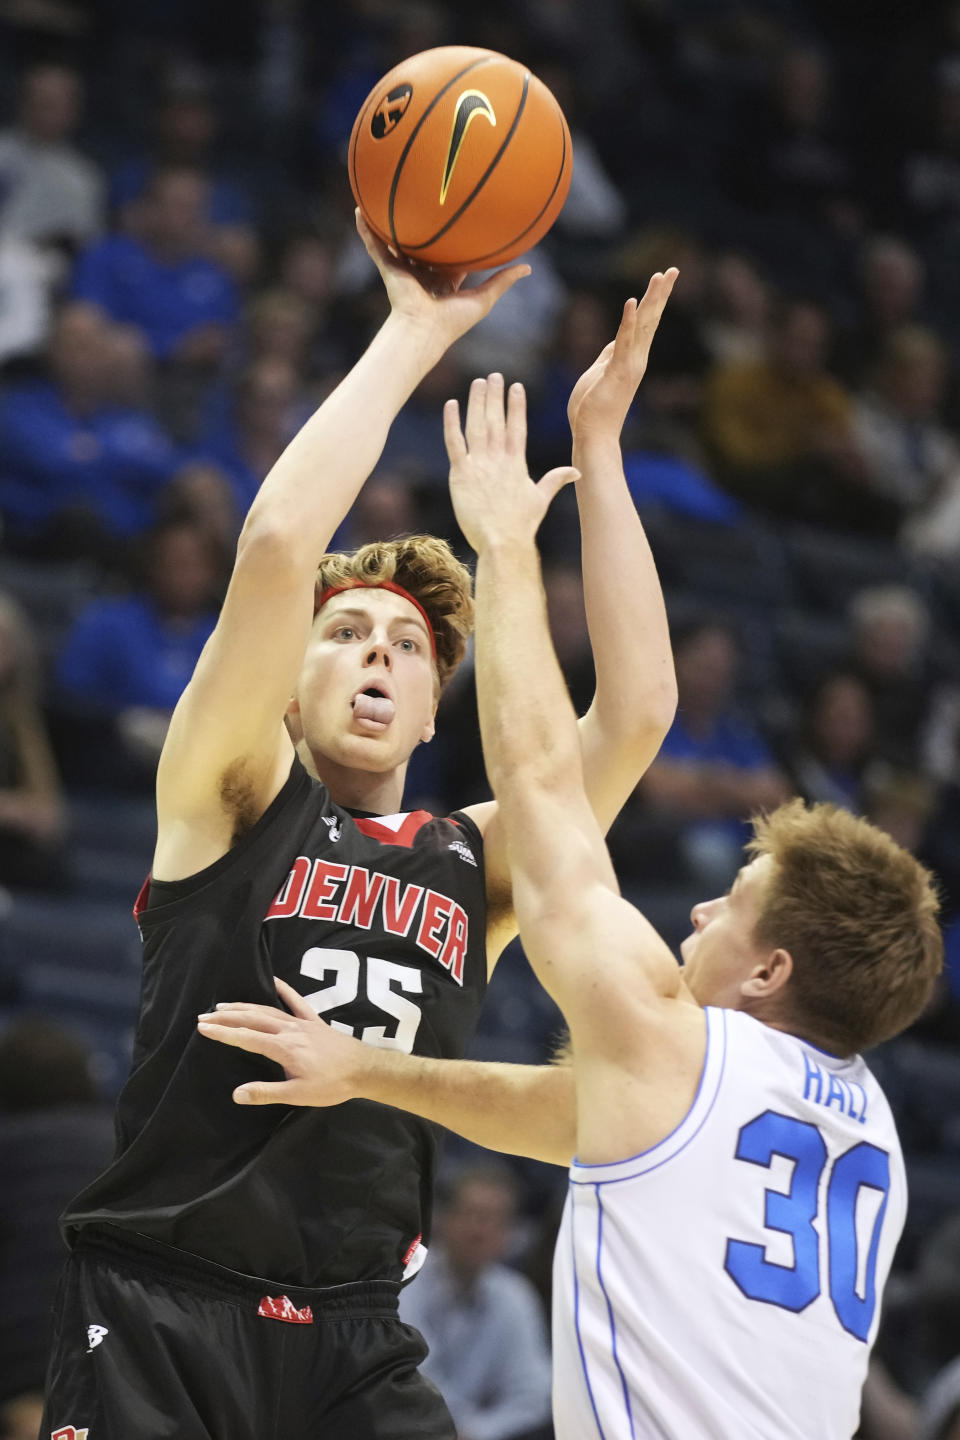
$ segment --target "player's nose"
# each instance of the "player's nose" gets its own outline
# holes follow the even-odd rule
[[[690,919],[694,930],[699,930],[706,922],[709,917],[710,909],[713,902],[707,901],[705,902],[699,902],[694,905],[690,913]]]
[[[380,663],[389,671],[392,666],[392,661],[390,649],[387,643],[382,641],[375,641],[368,649],[364,658],[364,666],[369,667]]]

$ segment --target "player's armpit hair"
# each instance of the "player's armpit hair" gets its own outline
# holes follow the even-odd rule
[[[549,1064],[561,1067],[567,1067],[571,1065],[573,1060],[572,1043],[569,1031],[564,1029],[556,1038],[548,1060]]]
[[[442,688],[453,674],[463,658],[474,621],[471,574],[456,557],[446,541],[429,535],[415,535],[391,540],[370,542],[351,552],[329,553],[320,560],[315,587],[315,609],[324,590],[359,582],[372,586],[389,581],[401,587],[417,600],[428,616],[435,635],[439,683]]]

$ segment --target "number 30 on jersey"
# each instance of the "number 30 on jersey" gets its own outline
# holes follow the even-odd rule
[[[821,1294],[820,1233],[816,1225],[821,1207],[821,1180],[828,1163],[827,1147],[816,1125],[768,1109],[740,1129],[735,1159],[768,1169],[777,1155],[794,1163],[788,1192],[765,1189],[764,1228],[790,1236],[793,1247],[793,1265],[779,1264],[767,1259],[766,1246],[733,1238],[727,1240],[725,1269],[746,1297],[795,1312],[802,1311]],[[865,1343],[869,1336],[876,1305],[876,1273],[879,1244],[890,1185],[889,1155],[877,1147],[862,1141],[834,1159],[824,1191],[828,1287],[834,1310],[843,1329]],[[878,1193],[879,1205],[864,1254],[860,1253],[857,1220],[858,1201],[864,1187]]]

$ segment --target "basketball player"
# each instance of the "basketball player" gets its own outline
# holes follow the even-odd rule
[[[443,818],[400,813],[406,764],[415,745],[430,738],[439,690],[462,656],[472,617],[468,574],[441,542],[425,537],[366,546],[354,556],[324,556],[325,547],[377,460],[393,416],[440,356],[524,271],[513,266],[475,290],[429,289],[360,226],[390,296],[391,313],[365,354],[286,450],[249,511],[221,618],[172,719],[157,779],[158,835],[152,874],[137,905],[144,941],[143,991],[132,1073],[119,1101],[117,1159],[68,1209],[63,1221],[71,1247],[50,1374],[44,1433],[89,1434],[92,1440],[255,1440],[267,1437],[453,1437],[453,1424],[439,1395],[416,1371],[425,1346],[396,1316],[398,1285],[422,1263],[428,1229],[436,1136],[427,1123],[363,1102],[339,1113],[240,1111],[230,1100],[244,1061],[196,1035],[196,1014],[229,997],[266,1002],[280,976],[337,1028],[377,1046],[441,1057],[464,1053],[495,955],[515,929],[503,832],[493,803]],[[595,703],[582,722],[584,764],[601,824],[609,823],[658,747],[675,705],[666,622],[651,558],[623,479],[617,439],[671,284],[661,278],[639,307],[628,306],[617,339],[582,379],[570,401],[581,479],[585,582],[598,679]],[[296,759],[285,721],[299,738],[308,769]],[[642,631],[629,618],[634,602],[648,612]]]
[[[569,1021],[573,1062],[565,1067],[496,1066],[384,1054],[332,1033],[287,990],[293,1013],[233,1005],[200,1022],[204,1032],[282,1063],[287,1081],[243,1086],[237,1098],[250,1103],[331,1104],[353,1094],[409,1107],[484,1144],[570,1165],[570,1182],[554,1270],[554,1414],[558,1440],[657,1438],[667,1440],[848,1440],[854,1432],[884,1284],[906,1213],[902,1154],[886,1099],[857,1052],[899,1032],[920,1013],[943,962],[936,901],[928,873],[886,834],[840,810],[793,801],[755,822],[747,859],[728,895],[694,906],[682,971],[645,917],[621,898],[599,828],[587,802],[575,723],[548,635],[534,536],[559,477],[531,485],[524,464],[523,391],[511,389],[505,419],[502,384],[494,377],[472,387],[463,438],[454,402],[445,413],[453,498],[460,526],[477,553],[477,668],[484,752],[507,841],[521,933],[531,964]]]

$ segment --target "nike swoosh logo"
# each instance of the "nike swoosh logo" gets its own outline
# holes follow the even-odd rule
[[[444,204],[457,160],[470,124],[479,116],[484,116],[492,126],[496,127],[496,118],[490,101],[483,93],[476,90],[467,90],[460,95],[457,101],[442,180],[439,204]]]

